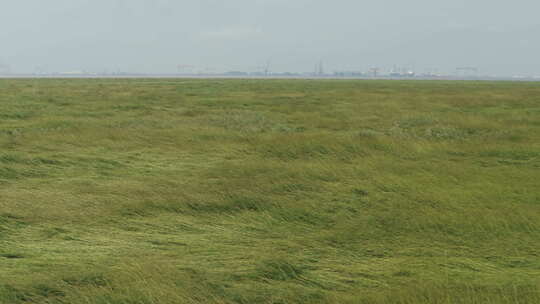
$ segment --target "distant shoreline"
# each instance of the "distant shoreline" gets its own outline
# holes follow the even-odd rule
[[[411,81],[418,80],[422,81],[429,80],[456,81],[513,81],[540,82],[540,78],[536,77],[458,77],[450,76],[430,77],[426,76],[404,77],[395,77],[387,76],[369,77],[365,76],[363,77],[335,76],[331,75],[325,76],[284,75],[268,76],[224,75],[226,74],[206,74],[202,75],[194,74],[121,74],[116,75],[100,74],[49,74],[45,75],[23,74],[9,74],[7,75],[0,75],[0,79],[142,79],[146,78],[181,79],[244,79],[248,80],[279,79],[296,79],[319,80],[398,80]]]

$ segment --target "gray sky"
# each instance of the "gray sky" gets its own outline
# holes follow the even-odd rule
[[[440,71],[452,71],[458,66],[476,66],[485,74],[511,75],[516,74],[540,75],[540,0],[334,0],[73,0],[0,0],[0,63],[9,64],[15,72],[33,72],[38,68],[51,72],[56,71],[85,70],[97,72],[113,71],[167,73],[176,71],[178,63],[216,70],[257,70],[271,58],[271,69],[275,71],[313,71],[315,63],[323,59],[327,71],[366,69],[373,66],[390,67],[394,64],[414,68],[419,72],[436,68]]]

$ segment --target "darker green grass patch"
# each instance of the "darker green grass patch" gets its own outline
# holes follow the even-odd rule
[[[36,158],[29,157],[25,157],[21,155],[11,154],[4,154],[0,156],[0,163],[7,164],[11,164],[34,165],[60,165],[63,163],[56,159],[40,157],[34,157]]]
[[[0,181],[3,180],[9,181],[10,180],[18,180],[32,178],[43,178],[52,174],[51,170],[49,169],[53,166],[57,166],[61,164],[59,161],[50,159],[43,158],[29,159],[25,159],[16,157],[14,158],[9,158],[2,160],[6,165],[0,167]]]
[[[276,259],[274,260],[268,260],[263,262],[258,266],[257,271],[257,277],[268,280],[284,281],[300,279],[304,273],[305,268],[299,267],[285,260]]]
[[[488,303],[505,304],[523,304],[536,303],[540,298],[540,293],[537,285],[524,285],[519,283],[513,284],[506,284],[498,286],[474,285],[461,282],[421,282],[413,286],[409,286],[382,291],[375,293],[363,295],[358,295],[354,301],[357,303],[382,304],[479,304]]]
[[[79,287],[104,287],[110,284],[103,274],[86,274],[79,276],[70,276],[63,279],[64,282],[72,286]]]
[[[483,151],[479,153],[479,157],[494,158],[498,158],[508,160],[526,161],[540,158],[540,151],[528,150],[489,150],[487,151]]]
[[[225,194],[219,201],[213,202],[187,202],[186,205],[191,210],[200,213],[232,213],[244,211],[261,211],[268,210],[276,206],[275,204],[259,197],[231,194]]]
[[[11,154],[5,154],[0,156],[0,162],[4,164],[9,164],[16,163],[14,164],[21,163],[25,163],[26,161],[21,157],[17,155]]]
[[[27,291],[21,290],[17,288],[7,284],[2,284],[4,285],[0,285],[0,303],[12,304],[27,303],[31,303],[32,299],[32,294]]]
[[[0,113],[0,120],[4,120],[2,119],[9,120],[23,120],[28,119],[34,116],[34,113],[32,112],[17,112],[13,113],[5,112],[4,113]]]
[[[34,288],[36,294],[40,296],[48,298],[51,297],[62,297],[66,295],[67,294],[63,291],[55,287],[45,284],[39,284],[33,287],[33,290]]]
[[[272,216],[277,219],[283,221],[287,223],[299,223],[311,225],[316,226],[327,226],[333,223],[333,219],[319,211],[312,210],[308,208],[304,208],[291,206],[282,206],[279,208],[275,208],[269,211]]]
[[[69,230],[59,227],[49,227],[51,228],[47,228],[42,231],[43,236],[47,238],[52,238],[62,236],[67,234],[68,232],[69,234]]]
[[[22,254],[14,253],[0,253],[0,257],[2,258],[11,259],[22,259],[26,257]]]
[[[24,173],[19,171],[12,168],[6,167],[0,167],[0,180],[13,180],[18,179],[22,177],[27,174]]]

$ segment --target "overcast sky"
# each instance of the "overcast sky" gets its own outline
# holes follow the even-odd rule
[[[164,73],[175,72],[178,64],[190,65],[211,71],[235,70],[258,71],[270,59],[272,71],[313,71],[316,62],[323,60],[327,72],[339,70],[363,70],[373,66],[388,67],[395,65],[413,68],[420,72],[430,69],[449,72],[460,66],[478,67],[484,74],[512,75],[517,74],[540,75],[540,1],[535,0],[249,0],[0,0],[0,64],[9,64],[12,70],[17,72],[86,70],[96,72],[109,71]]]

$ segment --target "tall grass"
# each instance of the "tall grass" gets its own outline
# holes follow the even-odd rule
[[[0,303],[84,303],[89,304],[190,303],[540,303],[540,193],[537,180],[540,176],[540,86],[536,83],[484,82],[330,81],[284,80],[172,80],[156,79],[96,80],[0,80]]]

